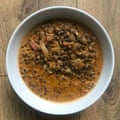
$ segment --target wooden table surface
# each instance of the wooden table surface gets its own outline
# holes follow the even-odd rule
[[[120,50],[120,0],[0,0],[0,120],[56,120],[60,119],[67,120],[65,119],[74,120],[120,120],[120,66],[120,54],[119,56]],[[8,81],[8,77],[6,73],[5,66],[5,57],[7,45],[10,37],[12,33],[16,27],[25,17],[29,15],[35,11],[48,6],[52,6],[54,5],[64,5],[76,7],[84,10],[96,17],[104,26],[110,35],[112,40],[115,51],[116,61],[115,69],[111,84],[110,84],[108,88],[104,94],[97,102],[87,109],[79,113],[73,114],[75,115],[61,116],[56,116],[48,115],[41,113],[39,113],[29,108],[25,105],[21,101],[14,92],[10,85]]]

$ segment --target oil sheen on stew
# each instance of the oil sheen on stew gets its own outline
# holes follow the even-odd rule
[[[19,52],[19,67],[22,78],[28,87],[29,88],[37,95],[42,98],[52,101],[60,102],[64,102],[74,100],[79,98],[85,95],[91,91],[91,89],[93,89],[97,82],[99,78],[101,72],[103,60],[102,56],[102,52],[98,41],[95,35],[86,27],[80,24],[73,22],[65,20],[56,20],[52,21],[52,20],[38,25],[31,30],[22,41],[21,46]]]

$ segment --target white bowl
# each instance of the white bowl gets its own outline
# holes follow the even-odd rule
[[[6,59],[6,66],[9,79],[11,85],[14,90],[21,99],[28,105],[38,111],[40,111],[51,114],[60,115],[75,113],[76,112],[81,111],[86,108],[93,104],[97,100],[98,100],[103,93],[104,93],[108,86],[111,80],[114,68],[114,52],[110,37],[102,25],[92,16],[86,12],[82,10],[70,7],[64,6],[53,6],[55,7],[50,7],[39,10],[26,18],[20,23],[13,33],[10,39],[7,50]],[[90,93],[83,97],[79,99],[73,101],[61,103],[53,102],[45,100],[39,97],[29,90],[29,89],[25,84],[21,77],[19,72],[18,61],[18,52],[20,47],[21,41],[26,34],[27,33],[35,26],[39,23],[46,20],[50,19],[54,19],[55,18],[65,18],[74,20],[83,24],[90,28],[94,33],[97,37],[100,43],[103,53],[103,67],[101,75],[97,84],[95,87]]]

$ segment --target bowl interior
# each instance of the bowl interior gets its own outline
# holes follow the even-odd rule
[[[13,88],[19,97],[27,104],[33,108],[39,111],[52,114],[68,114],[80,111],[84,109],[92,104],[103,94],[109,83],[111,79],[113,71],[114,65],[114,54],[112,44],[109,36],[105,30],[102,26],[97,20],[87,13],[81,10],[69,7],[50,7],[38,11],[28,17],[17,27],[12,36],[8,45],[7,53],[6,58],[6,65],[9,78],[11,84]],[[84,97],[81,98],[74,101],[67,102],[63,103],[57,103],[45,100],[40,98],[28,89],[23,80],[21,79],[18,66],[18,54],[21,42],[21,41],[24,37],[34,26],[43,21],[51,19],[55,19],[56,18],[63,18],[73,20],[81,23],[90,28],[94,33],[97,37],[101,46],[103,53],[103,67],[100,79],[97,84],[95,88],[88,94]]]

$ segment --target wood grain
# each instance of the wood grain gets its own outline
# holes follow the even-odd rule
[[[120,64],[119,66],[120,57],[119,53],[120,49],[120,39],[119,41],[120,35],[120,9],[119,4],[120,6],[120,0],[1,0],[0,3],[0,120],[55,120],[60,119],[67,120],[65,119],[74,120],[120,120],[120,93],[119,95],[120,87]],[[63,116],[54,116],[48,115],[41,113],[39,113],[33,110],[23,103],[17,96],[9,84],[5,68],[5,57],[7,45],[11,35],[15,28],[25,17],[29,15],[35,11],[45,7],[51,6],[55,6],[53,5],[64,5],[76,7],[84,10],[96,17],[104,26],[107,30],[111,37],[113,44],[115,52],[116,59],[115,62],[116,62],[115,69],[111,84],[110,84],[108,88],[102,97],[94,104],[92,106],[81,112],[73,115]]]

